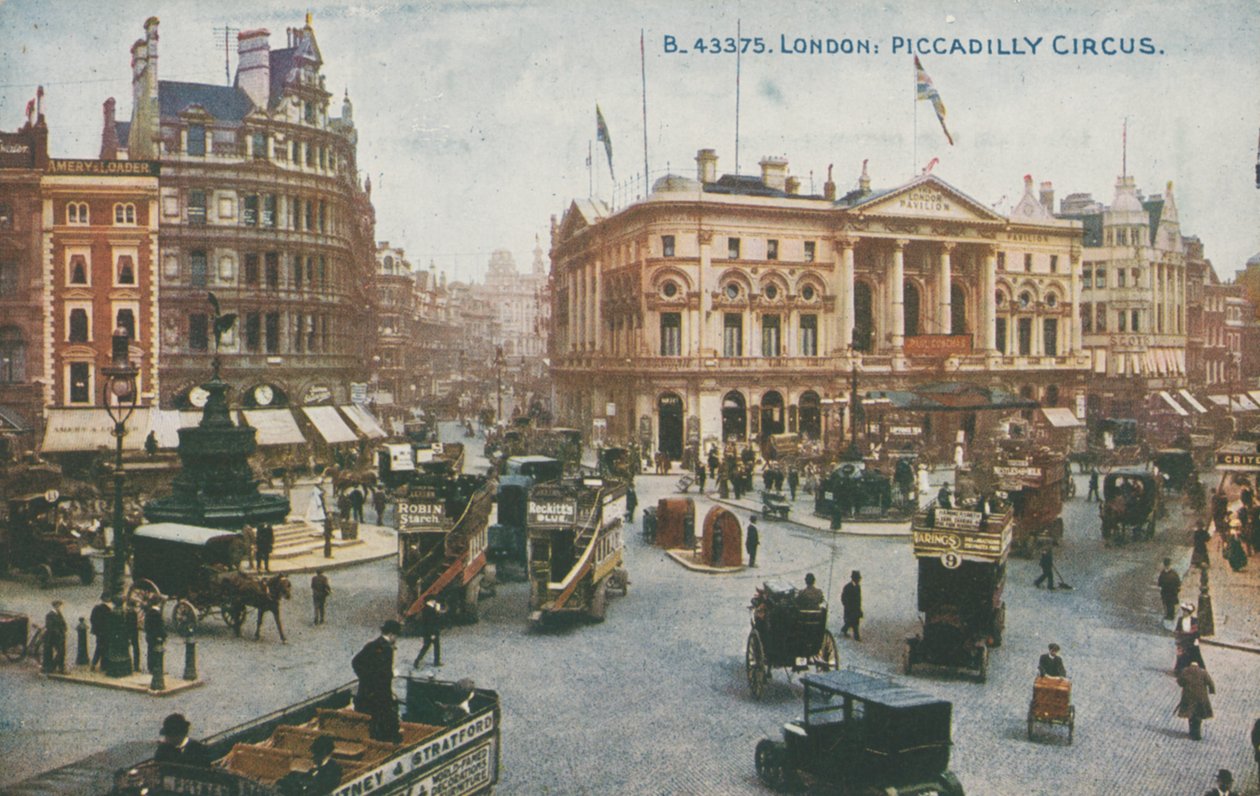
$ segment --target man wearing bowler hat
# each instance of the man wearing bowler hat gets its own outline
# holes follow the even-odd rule
[[[205,745],[188,737],[191,724],[181,713],[172,713],[165,718],[160,731],[161,739],[154,756],[154,761],[160,763],[170,763],[199,768],[210,768],[212,761],[211,754]]]
[[[358,690],[354,699],[354,707],[356,711],[369,714],[372,718],[369,731],[371,739],[392,742],[400,741],[399,718],[392,689],[395,643],[401,632],[401,625],[394,619],[383,622],[379,636],[366,644],[352,659],[352,667],[359,680]]]
[[[861,584],[861,572],[854,569],[851,573],[851,579],[842,590],[841,599],[844,616],[844,623],[842,627],[842,633],[847,636],[851,628],[853,632],[854,641],[860,641],[859,623],[863,616],[862,607]]]

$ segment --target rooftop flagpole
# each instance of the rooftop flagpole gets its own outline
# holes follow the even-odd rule
[[[737,177],[740,173],[739,156],[740,122],[740,88],[741,62],[739,40],[742,34],[741,20],[737,19],[736,56],[737,56],[736,85],[735,128],[735,173]]]
[[[640,45],[641,57],[641,72],[643,119],[643,143],[644,165],[644,187],[643,196],[647,195],[648,189],[647,184],[650,179],[648,152],[648,132],[646,86],[645,44],[644,37],[644,30],[641,29]]]

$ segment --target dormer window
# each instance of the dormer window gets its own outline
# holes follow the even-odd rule
[[[205,156],[206,152],[206,129],[204,125],[200,124],[190,124],[187,131],[187,154],[193,156]]]

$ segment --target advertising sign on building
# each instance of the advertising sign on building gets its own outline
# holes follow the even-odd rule
[[[577,502],[572,500],[535,500],[531,499],[528,503],[527,512],[527,524],[531,526],[566,526],[574,524],[577,519]]]
[[[360,406],[368,404],[368,385],[365,383],[352,382],[350,385],[350,399],[352,403]]]
[[[26,135],[16,134],[0,133],[0,168],[34,168],[34,154],[30,138]]]
[[[940,357],[968,354],[972,349],[972,336],[967,335],[926,334],[906,337],[904,341],[904,351],[907,356]]]

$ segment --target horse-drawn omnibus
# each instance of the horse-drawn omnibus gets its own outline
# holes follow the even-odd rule
[[[1061,516],[1064,497],[1068,493],[1064,483],[1070,482],[1065,458],[1046,448],[1038,448],[1034,450],[1000,451],[992,469],[997,489],[1005,493],[1014,515],[1012,546],[1016,555],[1030,555],[1042,543],[1058,544],[1063,535],[1064,525]]]
[[[403,617],[415,623],[426,600],[434,596],[445,606],[454,620],[469,622],[478,621],[477,604],[486,563],[487,530],[496,484],[480,475],[418,475],[398,497],[396,514],[399,543],[398,610]]]
[[[537,624],[546,617],[564,613],[583,613],[600,622],[605,616],[608,588],[617,588],[625,595],[629,579],[623,568],[623,547],[622,530],[626,508],[626,485],[619,482],[608,482],[598,477],[584,477],[539,485],[530,494],[527,522],[530,594],[529,607],[531,623]]]

